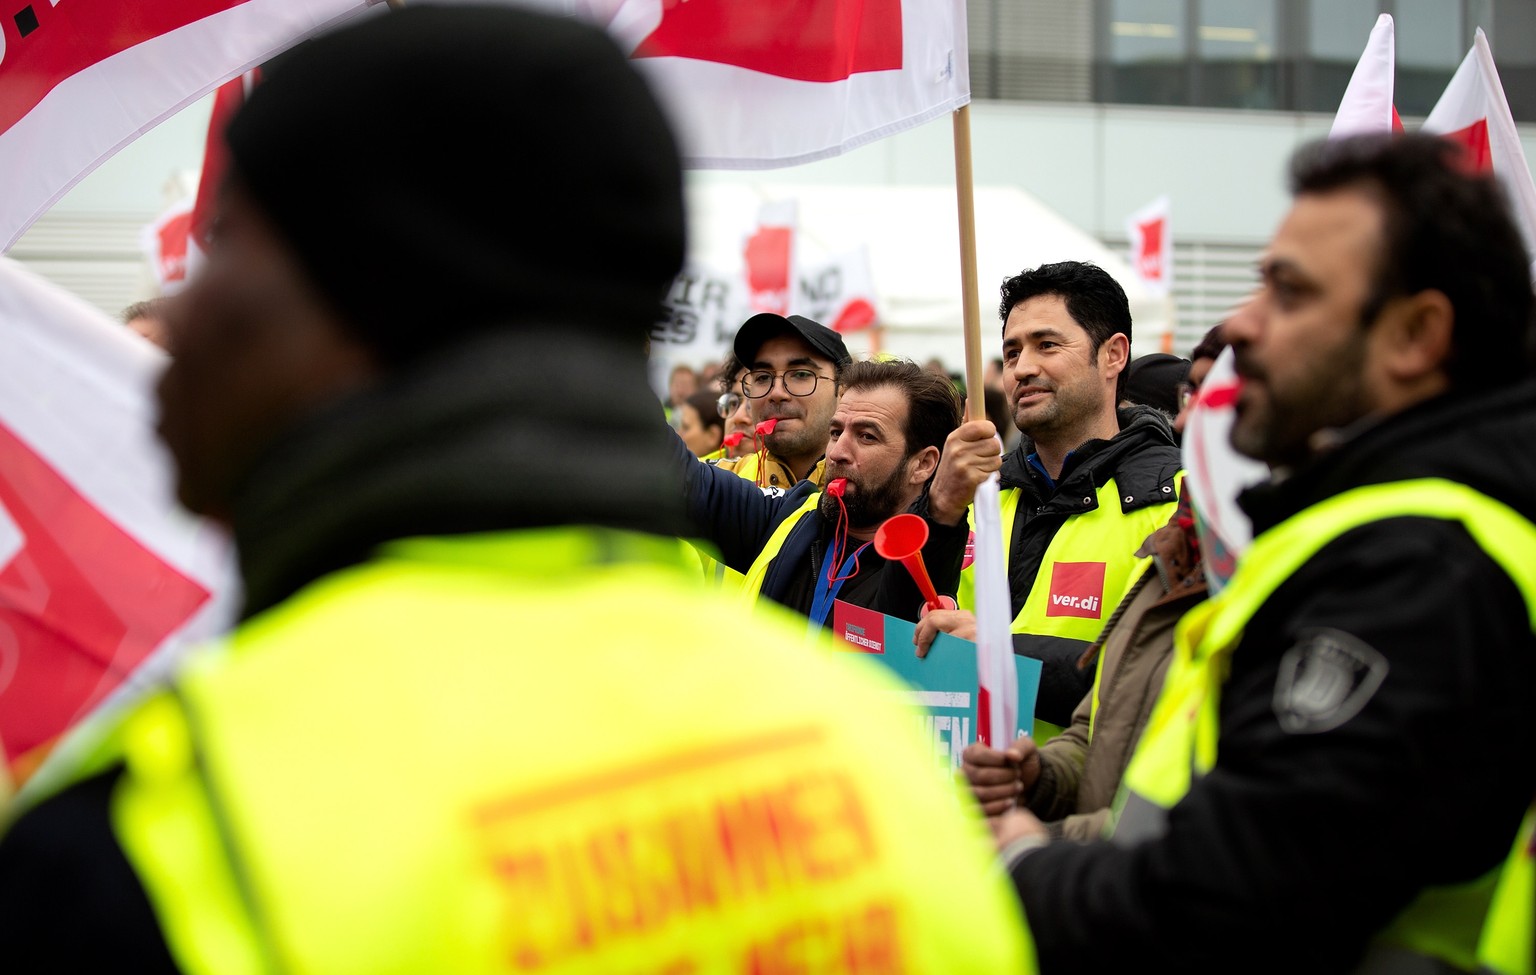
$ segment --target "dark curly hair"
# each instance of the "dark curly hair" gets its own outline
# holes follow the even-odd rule
[[[1004,324],[1011,310],[1019,303],[1040,296],[1057,296],[1064,300],[1068,314],[1088,333],[1094,356],[1108,336],[1118,333],[1132,337],[1132,322],[1127,297],[1121,285],[1102,268],[1089,262],[1064,261],[1028,269],[1003,281],[1000,291],[999,315]]]
[[[1369,327],[1392,298],[1436,289],[1448,298],[1455,315],[1451,354],[1444,368],[1454,388],[1508,384],[1531,374],[1533,296],[1530,277],[1530,258],[1503,194],[1491,174],[1474,172],[1464,148],[1443,138],[1418,135],[1366,136],[1308,144],[1296,153],[1291,162],[1290,189],[1295,196],[1359,189],[1379,204],[1383,213],[1382,243],[1369,294],[1360,312],[1361,327]]]

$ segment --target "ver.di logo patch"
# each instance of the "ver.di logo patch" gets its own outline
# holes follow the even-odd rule
[[[1053,564],[1046,613],[1047,617],[1067,616],[1092,619],[1102,619],[1106,562],[1058,562]]]

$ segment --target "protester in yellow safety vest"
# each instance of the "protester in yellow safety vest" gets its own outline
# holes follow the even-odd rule
[[[844,368],[825,452],[830,488],[824,493],[808,480],[787,491],[764,491],[716,468],[693,461],[679,440],[673,454],[685,478],[687,513],[696,536],[720,552],[721,563],[746,575],[739,594],[747,601],[773,600],[808,616],[818,626],[831,626],[835,599],[914,621],[923,609],[924,597],[906,568],[890,566],[870,543],[878,529],[890,516],[910,511],[926,517],[928,538],[921,551],[931,580],[940,593],[953,597],[967,538],[965,514],[976,487],[1001,461],[992,425],[984,420],[960,425],[960,399],[948,379],[930,375],[908,360],[856,362]]]
[[[1122,600],[1087,657],[1097,668],[1093,686],[1074,713],[1072,723],[1064,732],[1041,745],[1024,736],[1000,749],[975,742],[964,749],[963,772],[987,815],[998,816],[1019,803],[1046,822],[1052,834],[1084,842],[1102,837],[1110,820],[1111,807],[1131,755],[1150,718],[1172,656],[1175,627],[1182,615],[1207,597],[1207,582],[1187,484],[1173,519],[1149,537],[1137,554],[1150,556],[1152,563]],[[1193,397],[1225,344],[1216,326],[1193,351],[1186,379],[1180,386],[1174,430],[1182,429]]]
[[[1180,459],[1165,416],[1146,406],[1116,411],[1129,354],[1132,324],[1125,292],[1108,273],[1093,265],[1070,261],[1036,267],[1004,281],[1001,291],[1005,391],[1024,439],[1005,459],[1001,471],[1001,495],[1016,652],[1044,662],[1035,714],[1042,735],[1065,725],[1091,685],[1095,670],[1078,664],[1148,561],[1135,554],[1148,535],[1169,521],[1175,506]],[[962,572],[959,611],[931,614],[917,630],[918,648],[926,648],[939,630],[974,638],[970,575]]]
[[[810,480],[818,489],[826,484],[824,453],[836,399],[836,380],[842,368],[852,361],[842,337],[830,328],[803,316],[760,313],[745,321],[733,339],[733,354],[747,369],[731,391],[744,394],[759,449],[739,460],[721,460],[716,465],[766,488],[788,490],[801,481]]]
[[[743,619],[684,570],[675,542],[683,506],[637,340],[685,253],[680,163],[658,107],[619,49],[600,30],[514,8],[423,5],[381,15],[308,44],[274,67],[227,131],[234,172],[221,197],[218,243],[170,316],[179,354],[161,382],[162,428],[187,506],[232,523],[247,587],[245,616],[231,639],[131,712],[80,768],[81,779],[24,811],[0,843],[7,971],[300,973],[1016,971],[1028,963],[1019,918],[979,820],[958,802],[910,717],[889,704],[896,688],[854,656],[807,644],[804,625],[778,610]],[[593,479],[570,442],[577,429],[627,476]],[[528,151],[483,153],[483,132],[517,133]]]
[[[1536,465],[1523,445],[1536,443],[1536,385],[1530,378],[1532,298],[1528,255],[1495,183],[1455,143],[1422,135],[1319,142],[1298,154],[1290,174],[1295,201],[1260,263],[1260,289],[1224,328],[1236,354],[1234,447],[1271,465],[1275,479],[1242,496],[1257,536],[1224,590],[1183,619],[1161,697],[1127,771],[1111,844],[1050,844],[1025,812],[1007,813],[1000,831],[1046,973],[1148,968],[1198,972],[1475,971],[1477,941],[1499,871],[1536,787],[1536,713],[1530,694],[1536,683]]]

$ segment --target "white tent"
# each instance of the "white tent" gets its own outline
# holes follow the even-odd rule
[[[867,244],[882,327],[881,350],[924,360],[935,355],[957,372],[964,366],[956,201],[952,186],[857,187],[711,179],[708,174],[690,174],[690,257],[699,264],[729,272],[741,268],[743,239],[754,230],[762,203],[793,198],[799,205],[796,263],[804,267]],[[977,187],[976,194],[977,241],[984,356],[997,355],[999,343],[998,288],[1004,278],[1026,267],[1067,259],[1093,261],[1106,269],[1127,289],[1138,330],[1136,352],[1156,351],[1164,313],[1162,303],[1146,297],[1124,258],[1017,188]],[[848,341],[855,353],[867,347],[868,339],[855,334]]]

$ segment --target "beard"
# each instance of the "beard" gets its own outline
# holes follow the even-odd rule
[[[1239,396],[1229,442],[1238,452],[1274,467],[1294,467],[1312,456],[1312,438],[1321,431],[1346,426],[1362,418],[1367,412],[1366,397],[1361,381],[1366,354],[1366,334],[1359,330],[1340,347],[1310,360],[1309,371],[1278,384],[1240,348],[1236,352],[1237,371],[1243,379],[1243,391]]]
[[[891,475],[878,484],[857,481],[847,473],[829,466],[827,470],[828,482],[839,477],[847,478],[848,484],[842,501],[847,513],[848,525],[855,530],[862,531],[876,528],[891,516],[904,512],[909,505],[904,486],[907,465],[904,460]],[[840,515],[837,499],[824,492],[817,506],[823,517],[834,523]]]

